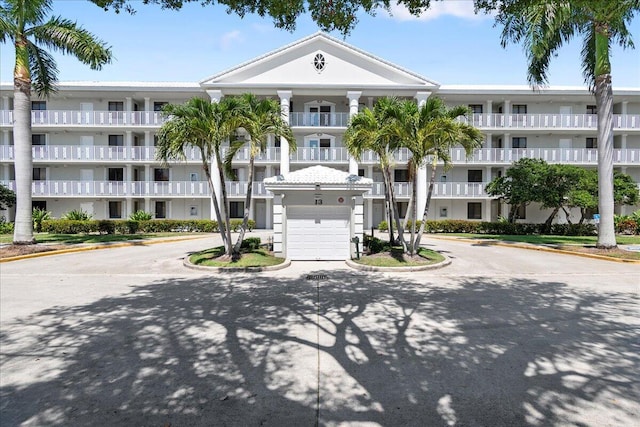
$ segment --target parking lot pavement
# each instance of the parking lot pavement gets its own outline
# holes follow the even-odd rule
[[[634,426],[640,415],[638,266],[461,242],[426,241],[454,259],[450,268],[418,273],[365,273],[348,269],[343,263],[296,263],[284,270],[254,274],[211,274],[185,269],[180,262],[187,252],[211,246],[210,242],[200,240],[159,245],[145,245],[19,261],[0,265],[0,419],[3,425],[169,425],[173,426],[246,425],[362,425],[401,426],[448,425],[489,426],[541,425]]]

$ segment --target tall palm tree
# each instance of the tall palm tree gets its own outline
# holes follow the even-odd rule
[[[385,97],[378,100],[373,110],[366,109],[352,117],[344,136],[344,142],[349,154],[357,160],[360,160],[365,151],[372,151],[378,156],[380,168],[382,172],[385,189],[385,202],[388,210],[390,242],[394,243],[393,225],[394,221],[398,232],[398,239],[406,251],[408,247],[404,237],[404,231],[399,218],[393,185],[391,178],[391,170],[393,159],[393,154],[400,146],[400,140],[396,131],[397,123],[394,118],[398,115],[399,101],[395,98],[389,98]]]
[[[430,160],[431,171],[425,207],[423,212],[421,226],[413,243],[415,252],[419,247],[421,238],[424,232],[434,187],[438,163],[443,162],[444,169],[448,171],[452,166],[450,154],[452,148],[458,145],[464,149],[467,157],[471,156],[474,150],[481,147],[483,136],[481,132],[472,126],[457,119],[470,113],[469,108],[462,106],[448,108],[440,98],[430,97],[423,106],[419,109],[414,128],[413,142],[409,147],[412,152],[412,156],[416,165],[421,166]]]
[[[232,161],[237,152],[247,144],[249,145],[249,168],[247,188],[242,226],[236,243],[233,250],[235,255],[239,254],[241,245],[247,228],[252,198],[253,179],[255,170],[255,158],[266,150],[269,135],[286,138],[291,152],[296,150],[296,144],[292,129],[282,118],[279,101],[271,99],[260,99],[252,93],[246,93],[239,98],[245,107],[245,112],[241,119],[240,125],[249,140],[241,139],[231,142],[230,147],[225,159],[225,170],[232,175]]]
[[[186,158],[185,150],[189,147],[194,147],[200,150],[203,170],[207,179],[212,201],[218,221],[219,231],[228,257],[232,257],[233,251],[228,210],[228,201],[224,178],[224,168],[221,149],[223,142],[230,139],[242,122],[242,118],[248,113],[246,105],[237,98],[227,97],[216,103],[200,98],[193,98],[182,104],[168,104],[163,107],[163,112],[168,118],[161,128],[158,134],[157,158],[165,163],[176,160],[182,160]],[[213,162],[216,166],[221,184],[221,194],[217,194],[213,181],[213,176],[210,166]]]
[[[506,46],[507,42],[523,43],[528,61],[528,81],[534,87],[546,84],[549,62],[563,45],[575,37],[581,37],[583,44],[581,55],[583,77],[595,95],[598,120],[598,185],[600,221],[597,246],[601,248],[612,248],[616,246],[614,221],[613,161],[613,103],[610,49],[613,42],[625,48],[633,46],[628,27],[634,15],[640,11],[640,0],[476,0],[476,5],[482,10],[497,10],[496,22],[503,25],[502,45]]]
[[[14,236],[13,240],[15,244],[34,244],[32,214],[31,90],[32,86],[38,96],[46,97],[55,91],[58,72],[55,60],[45,49],[71,54],[93,69],[98,70],[113,59],[110,48],[91,33],[69,20],[58,17],[45,18],[51,10],[52,0],[5,0],[0,7],[0,44],[10,40],[15,48],[14,89],[14,114],[15,174],[17,199]]]

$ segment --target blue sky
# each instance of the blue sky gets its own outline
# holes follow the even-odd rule
[[[111,45],[116,60],[97,73],[70,57],[56,55],[62,81],[87,80],[116,81],[170,81],[195,82],[313,33],[319,30],[309,17],[301,17],[294,33],[274,28],[270,20],[251,15],[241,19],[234,15],[228,15],[223,6],[203,7],[197,4],[188,4],[180,11],[167,11],[155,6],[137,5],[137,14],[106,12],[86,0],[55,0],[53,13],[76,21]],[[382,10],[374,17],[363,15],[356,29],[346,38],[346,42],[443,84],[527,84],[525,56],[520,45],[512,45],[504,49],[499,44],[500,28],[493,28],[493,18],[474,15],[471,0],[449,0],[433,4],[431,11],[419,19],[409,17],[405,10],[395,9],[392,17]],[[583,85],[579,56],[581,42],[577,41],[564,48],[552,61],[550,71],[550,85]],[[612,58],[614,87],[640,87],[640,50],[622,50],[616,46]],[[0,81],[11,82],[14,58],[11,45],[0,44]],[[640,17],[636,17],[630,29],[640,47]]]

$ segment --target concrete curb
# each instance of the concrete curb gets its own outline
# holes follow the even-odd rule
[[[289,259],[285,259],[283,263],[271,266],[257,267],[225,267],[203,266],[195,265],[189,261],[189,256],[186,256],[183,260],[183,265],[188,268],[195,270],[212,272],[223,273],[252,272],[258,272],[275,271],[283,269],[288,267],[291,265],[291,261]]]
[[[473,243],[477,243],[481,242],[490,245],[512,248],[517,248],[521,249],[539,251],[577,256],[594,259],[623,263],[636,264],[640,264],[640,261],[636,260],[614,258],[596,254],[592,254],[548,247],[539,245],[516,243],[507,243],[506,241],[494,240],[486,240],[482,241],[477,239],[472,239],[461,237],[429,236],[430,238],[454,241],[463,241]]]
[[[345,262],[348,266],[352,268],[360,271],[373,272],[408,272],[421,271],[432,270],[442,268],[451,264],[452,260],[444,254],[439,254],[445,257],[445,260],[438,263],[420,266],[394,267],[381,267],[364,265],[356,263],[351,260],[346,260]]]
[[[133,240],[124,242],[112,243],[100,243],[89,246],[75,247],[56,250],[46,251],[4,258],[0,258],[0,263],[15,261],[46,256],[80,252],[95,250],[133,246],[145,246],[155,244],[168,243],[210,237],[208,236],[190,236],[188,237],[163,239],[137,240]]]

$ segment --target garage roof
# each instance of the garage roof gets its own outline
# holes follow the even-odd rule
[[[319,184],[324,185],[330,185],[336,188],[370,188],[373,182],[372,179],[350,174],[350,173],[320,165],[316,165],[289,173],[285,175],[279,175],[264,179],[264,184],[268,187],[280,188],[293,186],[298,187],[302,187]]]

